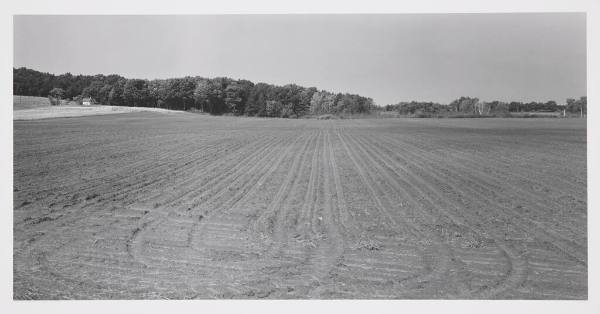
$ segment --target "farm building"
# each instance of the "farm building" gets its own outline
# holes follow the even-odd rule
[[[92,105],[92,103],[93,103],[91,98],[83,98],[82,101],[82,105],[87,106]]]

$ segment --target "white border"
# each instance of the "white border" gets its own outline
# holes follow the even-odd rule
[[[428,313],[600,313],[599,289],[600,273],[595,265],[600,265],[598,237],[600,232],[593,227],[598,226],[600,213],[595,212],[599,199],[596,180],[600,172],[592,161],[599,160],[598,143],[600,136],[599,127],[594,123],[588,123],[588,288],[588,301],[446,301],[442,300],[358,301],[125,301],[12,301],[12,163],[13,159],[12,112],[13,14],[224,14],[323,13],[465,13],[488,12],[587,12],[587,41],[589,119],[599,116],[597,106],[599,79],[598,53],[600,37],[595,30],[600,30],[600,1],[588,0],[557,1],[527,0],[484,1],[466,0],[443,1],[423,0],[410,3],[375,0],[363,1],[354,0],[344,1],[311,0],[281,1],[269,0],[249,1],[237,0],[224,2],[214,1],[154,0],[140,1],[111,0],[95,1],[57,0],[12,0],[0,3],[2,47],[2,63],[1,80],[3,105],[0,106],[1,131],[0,196],[3,212],[0,238],[3,256],[7,257],[0,262],[1,302],[0,313],[136,313],[183,312],[228,313],[254,311],[278,313],[311,313],[315,312],[393,313],[412,311]]]

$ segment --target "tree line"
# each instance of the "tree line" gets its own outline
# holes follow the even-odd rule
[[[214,114],[225,114],[272,117],[299,117],[305,115],[368,113],[377,110],[395,111],[404,115],[445,115],[452,114],[479,115],[496,115],[517,112],[552,112],[587,113],[587,98],[567,99],[565,104],[559,105],[555,101],[539,102],[520,102],[482,101],[473,97],[461,97],[448,104],[418,101],[402,102],[381,108],[376,106],[371,98],[349,93],[334,93],[312,87],[307,88],[294,84],[280,86],[264,83],[254,83],[244,79],[237,80],[225,77],[207,78],[197,76],[180,78],[147,80],[141,79],[128,79],[119,75],[73,75],[69,73],[58,75],[41,72],[26,68],[13,68],[13,93],[17,95],[49,97],[52,103],[60,103],[60,99],[78,100],[84,97],[91,98],[96,104],[119,106],[153,107],[177,110],[197,110]]]
[[[481,101],[477,98],[469,97],[461,97],[453,101],[449,104],[442,104],[434,102],[422,102],[416,101],[406,102],[402,102],[384,107],[386,111],[395,111],[404,115],[440,115],[454,113],[458,113],[474,115],[495,115],[516,112],[557,112],[564,111],[570,113],[587,113],[587,97],[583,96],[578,99],[569,98],[564,105],[557,104],[556,101],[538,102],[523,102]]]
[[[344,114],[367,113],[376,108],[373,99],[358,95],[346,93],[334,93],[312,87],[308,88],[293,84],[281,86],[264,83],[256,83],[246,80],[237,80],[225,77],[210,78],[194,77],[149,80],[139,79],[128,79],[118,75],[73,75],[69,73],[56,75],[25,68],[13,68],[13,93],[18,95],[73,99],[90,98],[96,103],[104,105],[121,106],[152,107],[179,110],[198,110],[214,114],[225,114],[273,117],[298,117],[309,114]]]

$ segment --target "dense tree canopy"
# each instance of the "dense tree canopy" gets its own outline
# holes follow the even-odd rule
[[[281,86],[264,83],[254,83],[247,80],[239,80],[223,77],[212,78],[194,77],[149,80],[137,79],[128,79],[115,74],[90,76],[66,74],[56,75],[23,68],[13,68],[13,93],[17,95],[37,96],[70,99],[89,97],[96,103],[105,105],[154,107],[179,110],[198,110],[214,114],[224,114],[277,117],[298,117],[309,114],[347,114],[368,113],[377,108],[371,98],[349,93],[334,93],[312,87],[308,88],[293,84]],[[587,113],[587,98],[567,99],[566,105],[559,105],[555,101],[539,102],[504,102],[498,101],[484,102],[472,97],[461,97],[448,104],[411,101],[385,106],[386,110],[408,115],[423,115],[454,113],[473,115],[483,115],[513,112],[565,111],[572,113]],[[60,96],[50,94],[61,89]]]
[[[418,102],[414,101],[408,102],[401,102],[397,104],[384,106],[386,111],[396,111],[401,114],[406,115],[411,115],[450,114],[448,113],[475,115],[490,115],[503,114],[513,112],[557,112],[564,109],[568,112],[573,113],[581,113],[586,114],[587,97],[582,97],[578,100],[572,99],[567,99],[566,105],[558,105],[555,101],[522,103],[524,102],[516,102],[488,101],[490,102],[481,101],[477,98],[465,97],[461,97],[447,105],[431,102]]]
[[[18,69],[13,69],[13,93],[17,95],[21,95],[47,97],[53,88],[62,88],[65,92],[64,98],[72,98],[80,94],[85,87],[89,86],[94,77],[81,75],[73,76],[72,74],[68,73],[56,76],[52,74],[40,72],[25,68],[20,68]]]
[[[13,69],[14,94],[36,96],[48,96],[52,88],[60,88],[64,91],[61,97],[71,99],[79,96],[92,98],[95,103],[116,106],[154,107],[181,110],[199,110],[213,114],[229,113],[235,115],[281,117],[299,117],[307,114],[346,113],[358,113],[369,112],[374,105],[372,99],[352,94],[336,94],[325,91],[320,91],[314,87],[307,88],[294,84],[279,86],[263,83],[255,84],[247,80],[238,80],[222,77],[212,78],[192,77],[150,80],[136,79],[127,79],[117,75],[74,76],[69,73],[57,76],[24,68]]]

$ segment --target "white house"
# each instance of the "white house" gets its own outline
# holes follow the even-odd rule
[[[91,105],[92,103],[92,99],[90,98],[83,98],[82,101],[82,105],[87,106]]]

